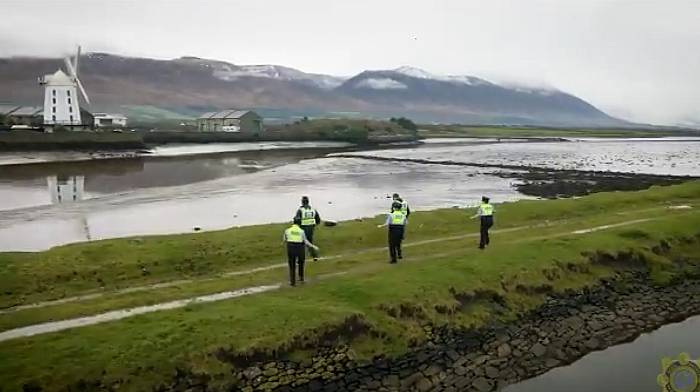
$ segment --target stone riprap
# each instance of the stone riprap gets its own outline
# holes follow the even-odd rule
[[[665,287],[654,286],[646,274],[636,272],[623,279],[605,281],[593,288],[548,297],[542,306],[511,323],[494,322],[478,330],[456,330],[445,327],[423,326],[428,339],[398,358],[376,358],[370,362],[353,360],[352,350],[344,346],[322,348],[310,359],[300,362],[285,360],[262,360],[251,366],[241,367],[239,362],[233,374],[238,381],[235,385],[227,385],[223,390],[248,391],[494,391],[516,382],[539,375],[553,368],[573,362],[587,353],[632,340],[641,334],[700,313],[700,280],[689,278]],[[213,391],[209,376],[180,371],[171,384],[162,386],[163,391]]]

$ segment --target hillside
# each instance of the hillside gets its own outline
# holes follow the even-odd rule
[[[219,61],[188,57],[170,60],[124,57],[101,53],[91,53],[82,57],[80,66],[81,78],[93,102],[92,110],[117,110],[138,116],[139,107],[163,109],[189,116],[214,108],[233,107],[264,109],[280,109],[303,115],[304,113],[355,112],[370,117],[407,116],[423,122],[433,121],[493,124],[620,126],[626,122],[612,118],[581,99],[561,91],[517,88],[498,85],[472,76],[439,76],[411,67],[380,71],[366,71],[348,79],[327,75],[306,73],[292,68],[275,65],[254,65],[242,66]],[[0,100],[21,104],[39,104],[42,99],[42,91],[36,81],[38,76],[52,72],[62,65],[61,59],[15,57],[0,59]]]

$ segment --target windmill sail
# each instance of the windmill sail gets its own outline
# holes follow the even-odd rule
[[[77,85],[86,103],[90,104],[89,98],[78,76],[78,67],[80,54],[81,50],[80,46],[78,46],[77,53],[73,63],[68,56],[64,60],[64,61],[70,75]]]

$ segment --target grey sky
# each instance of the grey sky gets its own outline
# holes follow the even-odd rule
[[[21,55],[56,55],[68,52],[79,42],[86,50],[158,58],[171,58],[189,55],[224,60],[239,64],[273,63],[294,67],[304,71],[342,75],[352,75],[366,69],[387,69],[405,65],[420,67],[434,73],[475,75],[498,81],[532,85],[548,85],[576,94],[611,114],[632,120],[667,124],[694,121],[700,124],[700,0],[625,1],[621,0],[492,0],[486,1],[448,0],[293,0],[199,0],[195,1],[173,0],[0,0],[0,56]]]

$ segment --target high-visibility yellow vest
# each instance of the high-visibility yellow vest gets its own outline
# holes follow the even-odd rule
[[[481,216],[492,216],[493,214],[494,209],[492,205],[487,203],[482,203],[480,209],[481,207]]]
[[[401,212],[405,213],[404,214],[405,216],[408,212],[408,203],[405,201],[401,201]]]
[[[315,219],[316,215],[316,211],[313,208],[309,207],[302,207],[300,208],[301,212],[301,225],[304,226],[312,226],[316,224],[316,220]]]
[[[406,216],[403,212],[399,210],[400,211],[393,211],[391,214],[391,225],[403,225],[405,224]]]
[[[304,232],[298,225],[294,225],[285,230],[285,238],[288,243],[304,243]]]

